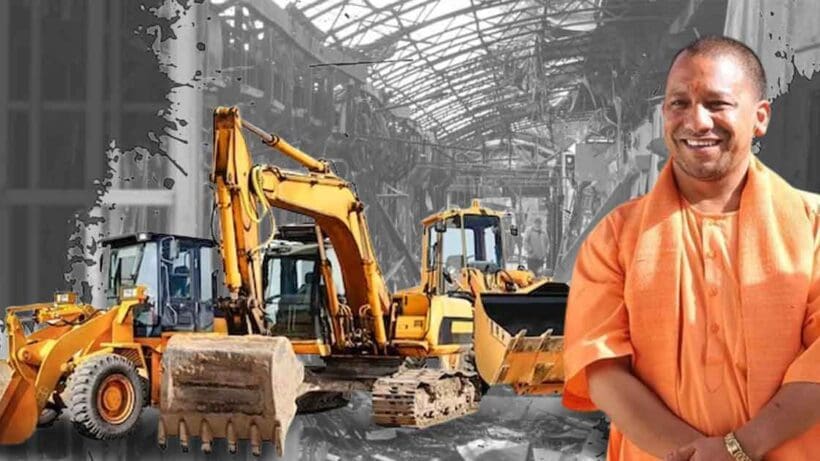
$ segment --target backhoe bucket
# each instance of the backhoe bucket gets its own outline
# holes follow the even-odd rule
[[[210,451],[213,439],[226,437],[229,451],[235,452],[239,440],[249,440],[254,455],[260,455],[263,441],[272,441],[280,457],[283,452],[285,437],[296,411],[296,401],[304,376],[304,367],[297,358],[288,339],[284,337],[175,335],[170,339],[162,360],[161,412],[158,433],[159,445],[164,446],[167,436],[178,436],[183,451],[187,451],[190,438],[199,436],[203,451]]]
[[[6,360],[0,360],[0,445],[10,445],[22,443],[32,435],[36,428],[39,412],[35,396],[34,387],[12,368]]]
[[[509,384],[518,394],[555,394],[560,392],[563,384],[563,331],[568,289],[568,285],[556,283],[546,283],[527,293],[484,293],[476,297],[474,337],[475,342],[476,366],[481,377],[489,384]]]

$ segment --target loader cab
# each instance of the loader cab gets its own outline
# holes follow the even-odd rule
[[[134,308],[134,337],[160,337],[162,332],[179,331],[212,331],[214,315],[213,259],[212,250],[214,244],[211,240],[156,233],[139,233],[104,240],[103,270],[106,275],[105,289],[107,305],[110,309],[119,304],[121,290],[141,285],[147,287],[147,301]]]
[[[503,233],[500,217],[493,214],[479,214],[457,213],[429,223],[425,226],[425,246],[427,250],[425,256],[426,279],[430,286],[435,286],[437,295],[457,289],[456,284],[461,269],[467,267],[475,268],[485,273],[491,273],[504,268]]]

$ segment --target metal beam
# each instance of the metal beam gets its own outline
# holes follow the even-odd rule
[[[119,206],[145,206],[170,207],[174,205],[174,192],[170,190],[158,189],[117,189],[111,190],[101,197],[103,205],[115,204]]]
[[[80,189],[6,189],[0,196],[0,203],[4,203],[8,206],[27,206],[33,208],[44,206],[77,206],[88,205],[92,193],[88,190]],[[125,206],[169,206],[173,205],[173,191],[161,189],[112,189],[100,198],[103,205],[115,204]]]
[[[245,5],[257,12],[271,23],[275,25],[300,48],[318,62],[340,62],[355,61],[356,57],[338,50],[329,49],[323,46],[321,40],[317,40],[311,31],[294,22],[290,13],[268,0],[239,0],[230,4],[222,4],[223,8],[232,5],[238,6]],[[365,71],[354,66],[347,68],[341,67],[340,70],[363,84],[366,83],[367,77]],[[236,24],[237,29],[241,28],[241,24]]]

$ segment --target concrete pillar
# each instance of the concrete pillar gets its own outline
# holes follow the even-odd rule
[[[174,66],[167,66],[168,75],[174,81],[182,85],[173,88],[168,98],[171,103],[171,120],[176,122],[177,128],[169,134],[167,154],[174,161],[169,164],[169,178],[173,180],[174,204],[169,211],[171,232],[191,236],[205,236],[207,233],[201,229],[203,204],[208,191],[205,181],[204,166],[207,160],[207,153],[202,146],[202,109],[203,99],[202,90],[192,82],[197,70],[202,70],[204,53],[197,49],[197,27],[200,8],[199,4],[192,4],[173,27],[177,39],[171,40],[166,52],[160,61]]]

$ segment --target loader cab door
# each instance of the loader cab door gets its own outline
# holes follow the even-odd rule
[[[145,337],[160,336],[159,296],[158,251],[156,242],[147,241],[131,244],[114,246],[107,249],[108,255],[105,259],[108,261],[106,287],[106,303],[108,308],[113,308],[121,302],[119,297],[122,288],[131,288],[140,285],[146,287],[148,297],[144,303],[135,307],[133,311],[134,337]]]
[[[210,248],[184,238],[174,237],[166,237],[159,242],[159,259],[160,299],[161,303],[160,316],[161,330],[165,332],[174,331],[213,331],[213,306],[211,281],[212,263]]]

